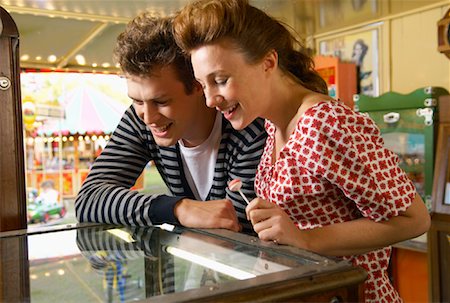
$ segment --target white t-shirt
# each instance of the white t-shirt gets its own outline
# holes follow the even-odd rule
[[[193,192],[196,199],[205,201],[212,186],[215,167],[221,137],[222,115],[218,111],[216,117],[212,131],[209,137],[200,145],[193,147],[186,147],[180,139],[179,142],[181,155],[186,178],[189,185]]]

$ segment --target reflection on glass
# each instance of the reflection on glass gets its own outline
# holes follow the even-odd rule
[[[444,200],[444,204],[449,205],[450,205],[450,150],[448,151],[447,160],[447,173],[445,181],[446,182]]]
[[[253,244],[247,237],[245,241],[236,241],[220,235],[177,228],[172,232],[155,227],[143,228],[119,228],[95,226],[81,229],[0,238],[0,247],[10,247],[19,240],[27,249],[28,255],[10,253],[2,256],[2,261],[6,264],[17,264],[25,261],[27,270],[23,272],[25,280],[30,282],[30,293],[24,295],[27,300],[33,302],[128,302],[177,293],[185,291],[204,288],[208,293],[211,287],[215,288],[229,283],[230,287],[247,288],[246,284],[249,280],[276,273],[277,280],[285,274],[307,275],[333,269],[334,261],[309,253],[293,254]]]
[[[385,147],[397,154],[400,159],[400,167],[405,171],[416,187],[418,193],[423,197],[425,196],[425,189],[424,185],[425,175],[425,138],[424,134],[418,133],[389,132],[391,133],[384,133],[383,138],[385,143]]]

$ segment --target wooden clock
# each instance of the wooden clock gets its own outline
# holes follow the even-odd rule
[[[450,8],[446,13],[443,18],[439,20],[437,24],[438,28],[438,51],[444,54],[449,58],[450,58]]]

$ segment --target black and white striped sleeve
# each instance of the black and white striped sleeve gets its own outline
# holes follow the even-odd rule
[[[75,200],[75,209],[78,222],[92,222],[133,226],[148,226],[164,222],[171,223],[178,223],[173,213],[174,206],[182,197],[173,197],[165,195],[147,195],[131,189],[149,161],[154,160],[157,154],[156,144],[146,139],[146,128],[131,106],[125,113],[107,145],[101,154],[95,161]]]

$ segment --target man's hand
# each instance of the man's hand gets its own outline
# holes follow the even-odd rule
[[[231,201],[226,199],[206,201],[199,201],[188,199],[183,199],[177,203],[174,209],[174,214],[183,226],[193,228],[223,228],[238,232],[241,230],[236,213]]]

